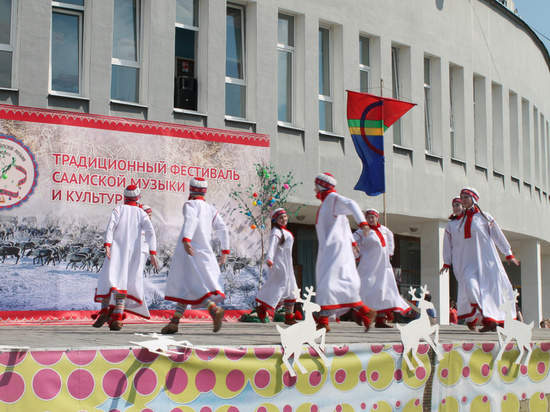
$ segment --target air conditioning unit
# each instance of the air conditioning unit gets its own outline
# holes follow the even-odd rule
[[[175,85],[174,106],[178,108],[190,110],[197,110],[197,79],[191,77],[179,76],[175,78]]]

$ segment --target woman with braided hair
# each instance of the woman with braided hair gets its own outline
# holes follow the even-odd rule
[[[285,310],[285,319],[284,323],[290,325],[297,323],[294,317],[294,307],[296,299],[293,293],[297,286],[294,274],[292,255],[292,251],[294,240],[292,233],[285,228],[288,222],[288,216],[284,208],[277,208],[272,213],[272,229],[269,238],[269,244],[266,256],[266,263],[269,268],[267,280],[256,296],[256,301],[258,305],[256,310],[261,323],[268,322],[267,313],[268,310],[275,311],[279,303],[283,302]]]
[[[512,286],[502,264],[497,248],[506,256],[507,261],[519,266],[519,262],[513,255],[510,245],[495,220],[490,214],[481,211],[478,205],[479,195],[475,189],[467,187],[462,189],[460,197],[465,211],[458,228],[458,235],[464,239],[463,248],[458,258],[462,267],[462,272],[469,303],[469,312],[458,317],[465,318],[474,316],[478,313],[482,318],[482,327],[479,332],[496,331],[496,327],[503,324],[505,317],[505,313],[499,310],[499,306],[507,300],[513,293]],[[516,316],[514,308],[512,315]]]

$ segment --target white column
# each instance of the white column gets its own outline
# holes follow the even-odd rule
[[[427,285],[431,295],[433,304],[437,311],[438,323],[442,325],[449,325],[449,271],[442,275],[439,275],[439,271],[443,264],[443,241],[446,223],[447,222],[436,221],[421,225],[421,285]]]
[[[522,303],[523,316],[525,323],[535,322],[537,328],[542,318],[542,296],[541,273],[541,248],[539,240],[525,240],[521,242],[521,267]]]
[[[542,318],[550,318],[550,255],[541,255],[542,269],[541,271],[542,275],[542,294],[543,298],[542,307]],[[545,300],[544,296],[548,297]]]

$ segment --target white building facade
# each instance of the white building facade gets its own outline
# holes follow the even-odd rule
[[[538,322],[550,313],[550,271],[550,98],[550,55],[531,29],[503,1],[485,0],[426,1],[422,0],[258,0],[229,2],[218,0],[0,0],[0,103],[269,134],[271,138],[271,161],[281,173],[293,170],[298,181],[305,182],[292,200],[303,206],[293,226],[297,234],[296,263],[304,283],[313,283],[315,250],[314,225],[318,203],[313,194],[313,178],[321,171],[331,172],[338,180],[338,191],[358,201],[363,209],[373,207],[386,212],[387,226],[397,235],[398,247],[393,263],[401,273],[403,284],[427,284],[435,299],[442,324],[448,322],[448,298],[454,289],[448,275],[440,276],[444,227],[451,210],[451,200],[465,185],[478,188],[481,207],[496,218],[522,263],[519,269],[506,266],[513,285],[522,289],[524,318]],[[417,103],[415,107],[385,133],[386,196],[371,198],[353,189],[362,168],[347,129],[346,90],[361,91]]]

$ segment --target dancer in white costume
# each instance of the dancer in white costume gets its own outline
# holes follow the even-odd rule
[[[386,316],[391,316],[393,312],[407,313],[411,309],[405,300],[400,296],[390,259],[394,251],[394,235],[389,229],[378,222],[379,214],[376,209],[367,209],[365,216],[371,230],[366,237],[361,229],[355,231],[353,235],[359,250],[358,258],[360,263],[357,268],[361,281],[360,297],[363,302],[368,302],[370,307],[377,312],[375,327],[380,328],[392,328],[385,321]]]
[[[482,318],[483,326],[479,332],[496,331],[496,327],[503,324],[505,317],[505,313],[499,310],[499,306],[505,302],[509,296],[513,296],[513,290],[496,248],[498,247],[506,257],[507,261],[519,266],[519,262],[513,255],[510,245],[495,220],[490,214],[481,211],[478,205],[479,195],[475,189],[466,187],[461,192],[461,198],[465,211],[465,215],[460,221],[458,229],[458,236],[462,236],[464,240],[464,246],[461,254],[458,258],[464,279],[464,284],[467,292],[470,309],[469,313],[463,315],[458,318],[470,317],[479,314]],[[515,307],[511,315],[516,316]]]
[[[229,253],[229,235],[227,227],[215,207],[207,203],[204,198],[208,185],[203,178],[193,178],[189,186],[190,194],[189,199],[183,206],[184,223],[172,259],[166,285],[165,299],[177,303],[174,315],[169,324],[162,329],[161,334],[172,334],[177,332],[180,319],[189,305],[196,307],[206,307],[213,319],[214,326],[213,331],[219,332],[223,318],[224,310],[216,305],[225,298],[220,282],[221,273],[220,265],[224,263]],[[222,251],[221,258],[217,262],[211,245],[212,231],[215,231],[221,242]]]
[[[291,325],[297,323],[294,317],[294,307],[296,300],[293,291],[297,289],[297,285],[294,274],[292,255],[292,251],[294,240],[292,233],[287,230],[288,217],[284,208],[277,208],[272,213],[272,222],[273,226],[269,238],[269,246],[267,252],[266,259],[269,270],[266,282],[257,294],[255,299],[258,304],[256,311],[261,322],[267,321],[267,310],[273,310],[274,311],[281,302],[284,304],[285,312],[285,324]]]
[[[456,306],[457,315],[465,319],[470,330],[476,330],[476,326],[478,318],[476,313],[471,314],[472,310],[465,285],[462,264],[462,260],[464,245],[464,234],[459,232],[460,224],[464,216],[464,209],[460,195],[452,199],[452,207],[453,211],[446,226],[445,230],[443,246],[443,265],[440,271],[440,274],[446,273],[452,265],[454,275],[458,284],[458,293]]]
[[[319,245],[316,266],[316,301],[321,307],[321,311],[317,321],[317,329],[324,328],[330,332],[329,315],[334,314],[338,316],[352,308],[355,310],[356,323],[365,325],[365,331],[369,330],[376,313],[362,302],[359,294],[361,283],[355,263],[353,248],[355,244],[347,216],[351,214],[362,229],[364,236],[368,236],[370,229],[361,210],[355,201],[335,193],[336,180],[330,173],[322,173],[316,177],[315,182],[316,197],[322,201],[317,214],[316,229]]]
[[[104,246],[106,250],[106,258],[99,275],[95,298],[95,302],[101,302],[101,309],[93,326],[100,327],[108,321],[111,330],[121,330],[124,311],[148,318],[149,314],[144,298],[142,256],[142,232],[147,243],[153,266],[157,267],[156,256],[156,238],[151,221],[148,216],[137,204],[140,197],[140,189],[134,185],[126,187],[124,194],[124,205],[117,206],[113,211],[106,230]],[[109,307],[110,301],[114,301],[114,306]]]

